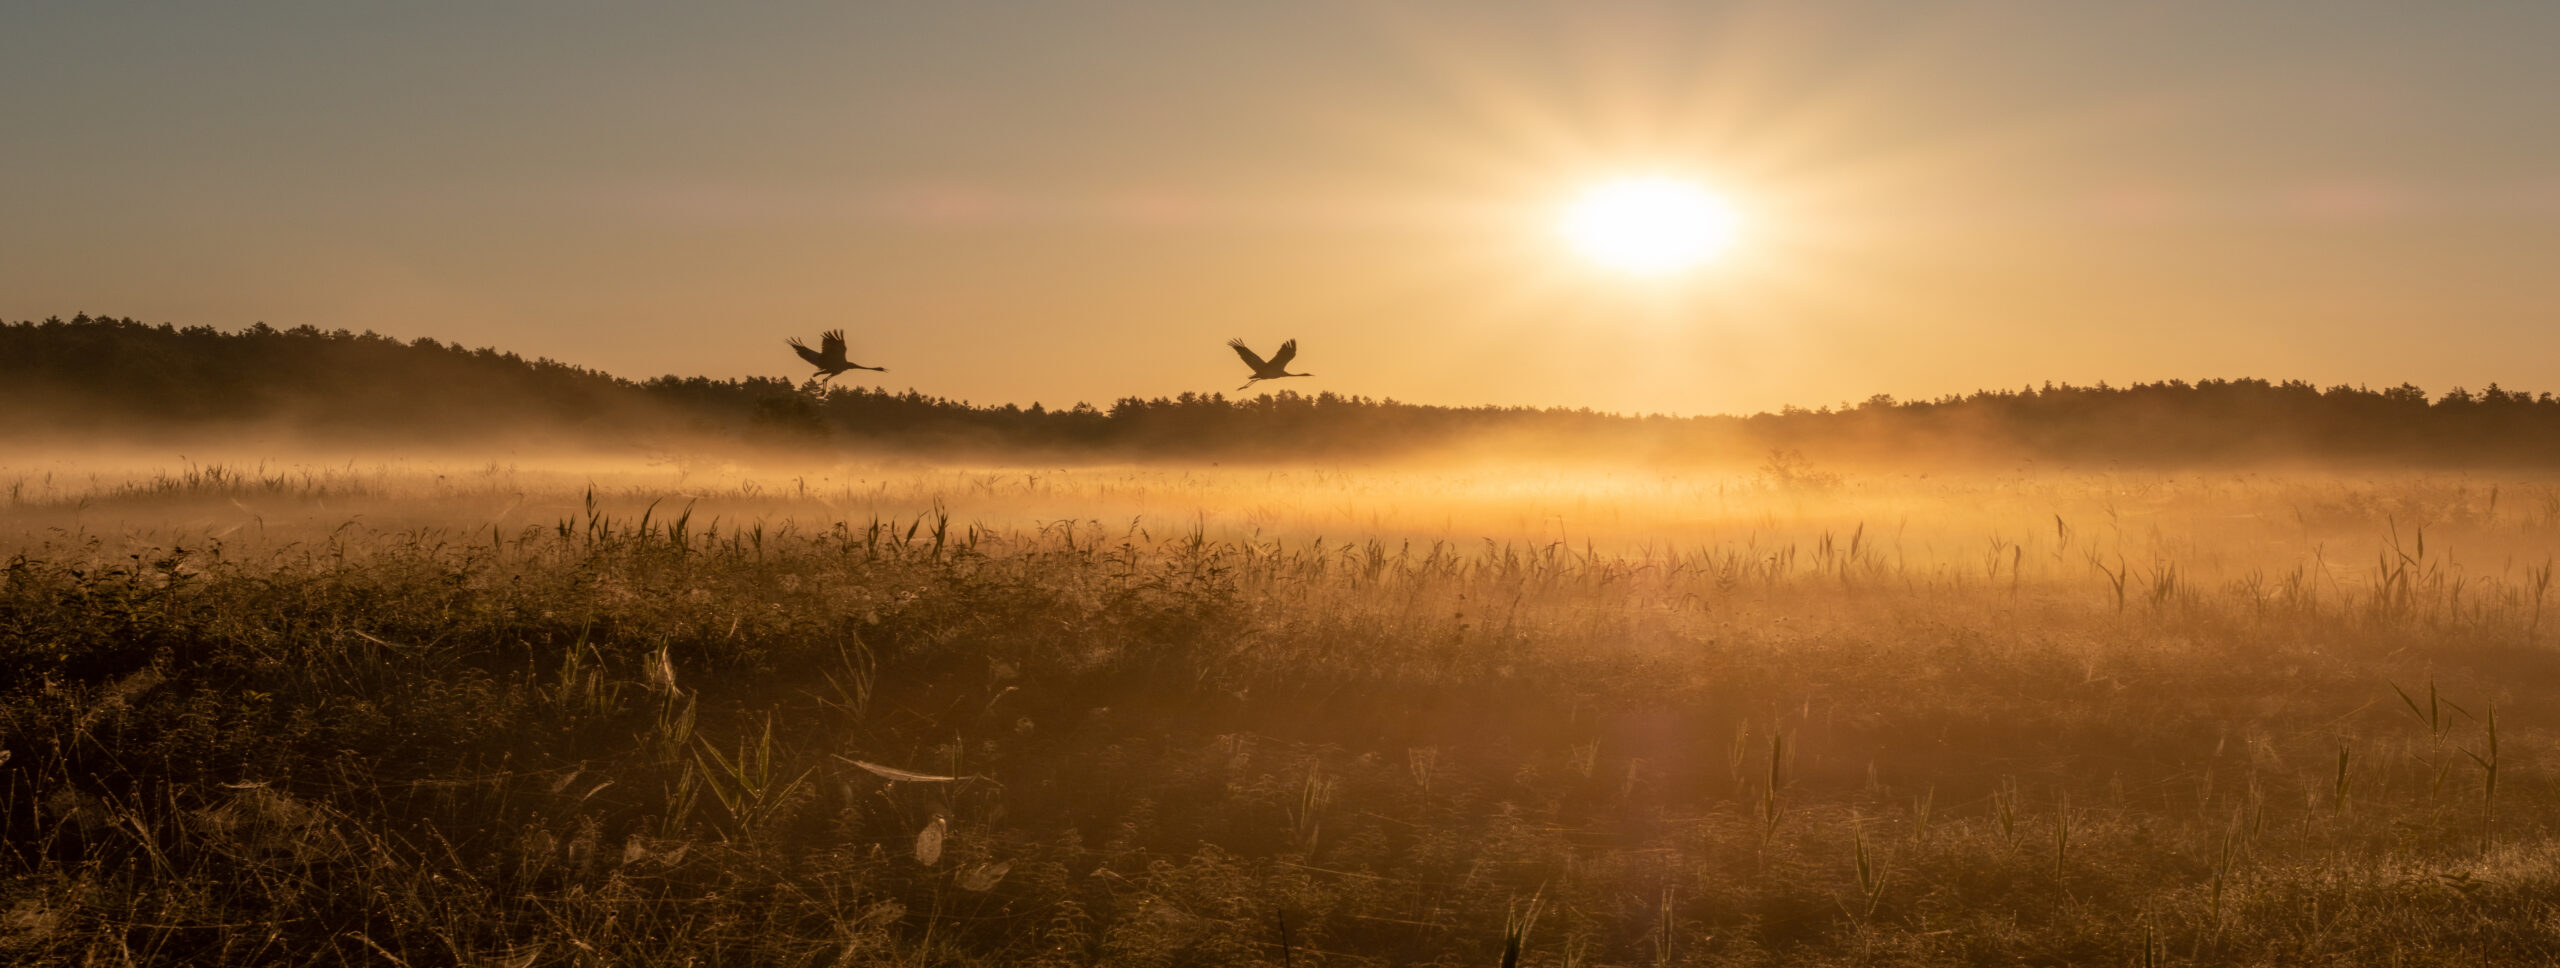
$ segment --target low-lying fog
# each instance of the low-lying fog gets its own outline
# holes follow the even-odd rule
[[[2424,556],[2454,574],[2509,575],[2542,563],[2560,523],[2560,477],[2453,473],[2074,471],[2025,465],[1951,473],[1836,470],[1789,456],[1674,469],[1477,461],[1389,466],[1013,466],[883,461],[742,462],[698,457],[532,455],[411,457],[310,453],[280,457],[229,453],[101,449],[0,455],[0,549],[71,551],[115,557],[190,548],[249,554],[322,542],[527,540],[602,514],[625,527],[683,516],[688,533],[706,541],[761,527],[767,535],[908,523],[946,513],[955,536],[973,531],[999,543],[1037,538],[1150,542],[1180,538],[1335,546],[1448,542],[1459,552],[1556,550],[1633,558],[1712,551],[1807,568],[1843,557],[1989,581],[2068,580],[2175,566],[2187,581],[2234,580],[2309,567],[2345,583],[2372,574],[2381,555]]]

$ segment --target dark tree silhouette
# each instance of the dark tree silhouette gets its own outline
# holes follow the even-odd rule
[[[1903,402],[1879,395],[1862,403],[1740,416],[1619,415],[1564,408],[1426,406],[1332,393],[1118,399],[1109,406],[976,405],[915,392],[836,386],[802,390],[785,378],[660,377],[637,382],[555,361],[378,334],[258,325],[232,332],[88,316],[0,326],[0,436],[207,434],[254,423],[378,442],[475,440],[531,428],[595,441],[687,432],[709,439],[781,435],[803,449],[814,439],[845,447],[1056,458],[1344,459],[1465,450],[1559,458],[1661,459],[1756,458],[1771,450],[1798,450],[1809,460],[1943,461],[1981,459],[2156,465],[2308,459],[2381,465],[2560,466],[2560,399],[2490,385],[2434,397],[2409,384],[2380,389],[2247,379],[2084,386],[2051,384]],[[1266,366],[1280,369],[1290,357],[1286,345]]]

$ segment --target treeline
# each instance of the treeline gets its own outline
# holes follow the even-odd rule
[[[262,323],[228,334],[207,326],[180,327],[85,315],[0,325],[0,406],[8,407],[8,431],[61,433],[262,424],[320,433],[378,433],[400,438],[466,436],[533,419],[570,426],[620,426],[649,418],[627,380],[568,364],[422,339],[407,343],[374,333],[326,332],[308,326],[282,331]]]
[[[2560,465],[2560,398],[2499,387],[2431,394],[2410,384],[2381,389],[2242,379],[2080,386],[2049,384],[1905,402],[1879,395],[1862,403],[1740,416],[1623,415],[1564,408],[1426,406],[1358,396],[1283,392],[1233,400],[1220,393],[1121,399],[1105,407],[981,406],[915,392],[799,385],[780,378],[661,377],[637,381],[546,359],[377,334],[257,325],[235,332],[87,316],[0,325],[0,434],[22,437],[201,434],[248,426],[391,443],[558,436],[606,445],[680,438],[735,440],[813,451],[883,449],[981,456],[1256,459],[1336,458],[1460,451],[1540,457],[1728,459],[1791,450],[1822,460],[2022,459],[2153,464],[2283,459],[2465,465]]]

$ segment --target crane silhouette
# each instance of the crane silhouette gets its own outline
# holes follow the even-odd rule
[[[1285,368],[1294,359],[1297,349],[1295,340],[1291,339],[1283,343],[1271,359],[1266,361],[1249,348],[1241,339],[1231,339],[1228,343],[1251,369],[1254,375],[1239,390],[1249,389],[1253,383],[1263,380],[1290,377],[1313,376],[1308,373],[1288,373]]]
[[[812,378],[822,376],[828,380],[847,370],[860,369],[886,372],[886,367],[866,366],[850,362],[847,358],[847,347],[843,330],[828,330],[822,336],[819,349],[813,350],[795,336],[786,341],[804,360],[817,368]]]

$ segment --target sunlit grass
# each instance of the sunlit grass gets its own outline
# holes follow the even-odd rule
[[[2546,611],[2560,492],[2536,480],[2129,474],[1862,475],[1778,459],[1721,473],[1428,470],[839,467],[808,475],[647,465],[597,477],[530,467],[186,466],[90,476],[37,469],[0,474],[0,507],[17,551],[0,582],[0,804],[8,821],[0,953],[31,960],[841,964],[1518,963],[2535,961],[2560,948],[2543,900],[2560,887],[2548,716],[2530,690],[2554,670]]]

